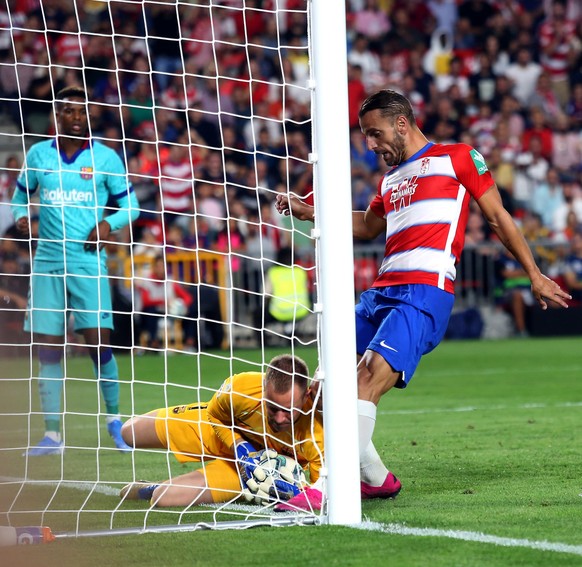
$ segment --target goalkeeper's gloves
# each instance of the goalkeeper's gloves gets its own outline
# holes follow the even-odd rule
[[[267,491],[270,497],[274,500],[288,500],[301,492],[300,488],[292,482],[289,482],[281,478],[279,479],[273,480],[265,485],[264,483],[268,480],[267,475],[262,467],[258,466],[253,470],[253,477],[247,484],[251,488],[250,483],[256,483],[259,488]],[[271,450],[266,450],[271,452],[277,454]]]
[[[235,450],[237,466],[245,484],[251,478],[256,467],[264,451],[257,451],[249,442],[242,442],[235,445]]]

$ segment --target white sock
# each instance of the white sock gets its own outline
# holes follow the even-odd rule
[[[360,476],[362,481],[372,486],[381,486],[388,475],[389,471],[381,460],[379,455],[376,450],[374,444],[370,442],[364,452],[360,456]]]
[[[50,431],[46,431],[45,433],[45,437],[47,437],[58,443],[62,442],[61,441],[61,436],[60,432]]]
[[[106,423],[109,424],[117,420],[121,420],[121,418],[119,414],[113,415],[112,414],[106,416]]]
[[[366,400],[358,399],[358,414],[359,436],[359,445],[360,459],[370,443],[372,438],[375,425],[377,408],[374,403]]]

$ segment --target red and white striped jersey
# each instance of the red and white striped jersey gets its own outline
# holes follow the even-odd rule
[[[576,22],[569,20],[559,23],[549,20],[541,24],[539,31],[539,42],[542,48],[542,52],[540,56],[540,62],[544,70],[549,73],[553,81],[565,80],[568,76],[568,59],[573,49],[574,41],[576,34]]]
[[[173,161],[170,159],[162,164],[160,176],[163,210],[167,212],[174,212],[193,213],[193,176],[192,167],[189,158],[185,158],[179,161]]]
[[[382,287],[405,284],[428,284],[453,293],[456,273],[455,265],[459,260],[464,241],[470,198],[478,199],[495,184],[483,157],[478,151],[465,144],[428,144],[416,154],[384,175],[378,186],[378,193],[369,205],[376,216],[386,219],[387,225],[385,253],[378,275],[372,287]]]

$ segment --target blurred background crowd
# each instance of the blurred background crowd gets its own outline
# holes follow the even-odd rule
[[[29,245],[18,246],[8,207],[26,145],[54,132],[52,103],[55,91],[70,84],[85,84],[91,97],[91,135],[116,149],[124,159],[143,211],[130,237],[135,254],[151,254],[192,249],[240,253],[252,259],[231,261],[230,269],[248,286],[265,267],[251,258],[274,259],[281,248],[292,245],[295,261],[311,267],[314,249],[307,228],[295,223],[299,235],[291,242],[290,220],[280,217],[272,208],[276,192],[289,191],[309,198],[312,188],[308,29],[305,0],[224,0],[220,2],[103,2],[88,0],[9,0],[0,7],[0,122],[2,131],[0,180],[1,288],[16,287],[11,273],[28,274],[30,259]],[[372,198],[386,165],[366,148],[356,117],[365,96],[383,87],[398,90],[411,100],[420,126],[431,141],[442,143],[465,142],[480,150],[493,173],[508,210],[516,217],[539,261],[581,301],[582,276],[582,6],[579,0],[347,0],[348,89],[353,208],[364,209]],[[518,334],[528,333],[522,312],[529,302],[526,285],[513,259],[501,255],[477,208],[472,209],[467,229],[467,250],[460,267],[458,285],[460,299],[494,301],[509,308]],[[373,278],[383,245],[356,247],[356,288],[360,292]],[[26,296],[25,277],[17,280]],[[117,238],[129,244],[129,232]]]

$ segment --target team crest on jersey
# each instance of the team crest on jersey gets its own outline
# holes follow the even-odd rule
[[[93,175],[93,168],[91,167],[82,167],[81,170],[81,178],[85,180],[89,180],[92,179]]]
[[[425,175],[428,173],[430,165],[430,158],[423,158],[421,162],[420,169],[420,173],[421,175]]]
[[[399,212],[404,207],[408,207],[415,192],[417,185],[416,181],[418,176],[414,176],[410,178],[406,178],[391,190],[390,203],[393,204],[395,212]]]
[[[473,148],[470,152],[471,157],[477,170],[479,175],[481,175],[488,171],[488,167],[487,166],[484,158],[480,152]]]

